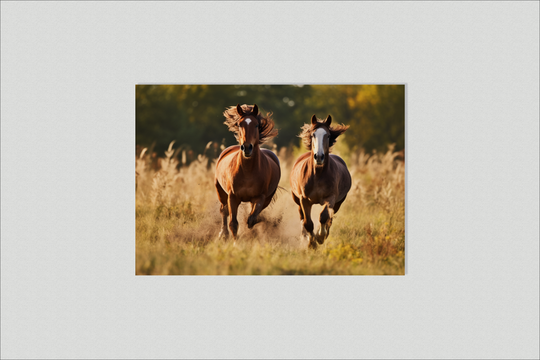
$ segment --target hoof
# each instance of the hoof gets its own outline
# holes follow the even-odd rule
[[[308,243],[308,248],[311,249],[316,249],[317,247],[316,234],[315,236],[312,232],[308,232],[305,228],[306,227],[302,226],[302,237],[301,235],[302,240]]]
[[[229,232],[227,231],[221,230],[218,237],[220,239],[227,240],[229,236]]]
[[[315,240],[320,244],[323,244],[325,240],[327,237],[327,233],[324,226],[321,226],[321,230],[320,228],[319,231],[315,236]]]
[[[319,244],[323,244],[325,239],[325,235],[324,226],[321,226],[321,227],[315,236],[315,239]]]
[[[257,218],[258,217],[255,217],[249,216],[247,221],[248,229],[250,229],[259,222]]]
[[[306,242],[308,243],[308,249],[315,249],[317,248],[316,236],[310,233],[304,232],[302,235],[302,239]]]
[[[316,240],[319,244],[323,244],[326,238],[328,238],[329,234],[330,225],[327,223],[323,225],[321,225],[321,226],[316,236],[315,235]]]

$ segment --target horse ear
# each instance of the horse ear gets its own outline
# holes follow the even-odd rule
[[[330,126],[332,121],[332,117],[329,115],[328,114],[326,121],[325,119],[325,124],[328,128]]]
[[[311,121],[312,125],[318,124],[317,123],[317,118],[315,114],[314,114],[311,119]]]
[[[241,106],[239,105],[241,104],[237,104],[237,111],[240,116],[244,116],[244,113]]]
[[[259,114],[259,110],[257,105],[255,103],[252,110],[252,115],[257,116]]]

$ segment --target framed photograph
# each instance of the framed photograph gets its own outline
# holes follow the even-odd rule
[[[403,275],[405,270],[405,84],[387,85],[136,85],[136,274],[144,275]]]

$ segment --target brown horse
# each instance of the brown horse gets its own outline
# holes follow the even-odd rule
[[[314,114],[310,124],[305,124],[300,135],[305,146],[311,151],[300,156],[295,163],[292,169],[290,179],[293,200],[299,206],[300,218],[302,222],[302,234],[309,242],[309,248],[316,248],[318,243],[323,244],[324,240],[328,237],[333,215],[337,212],[344,201],[351,186],[351,176],[344,161],[339,156],[329,153],[331,147],[335,144],[337,137],[346,131],[349,126],[341,125],[331,126],[332,119],[330,115],[320,123]],[[320,229],[316,235],[313,231],[314,224],[311,219],[311,209],[314,204],[319,204],[324,206],[323,210],[320,215]]]
[[[227,238],[229,234],[227,227],[227,217],[231,215],[228,226],[235,240],[238,232],[237,210],[241,202],[248,202],[252,203],[251,212],[247,220],[247,224],[250,229],[256,224],[259,213],[269,205],[277,189],[281,174],[279,161],[277,157],[272,151],[265,149],[260,149],[259,145],[271,138],[276,136],[278,132],[275,128],[270,114],[263,118],[256,104],[252,106],[238,104],[227,109],[223,114],[226,119],[225,123],[234,134],[240,144],[229,147],[222,152],[216,164],[215,184],[221,206],[220,210],[222,217],[222,228],[219,236]]]

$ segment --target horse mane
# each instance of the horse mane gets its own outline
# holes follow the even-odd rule
[[[317,129],[322,127],[328,129],[330,134],[329,137],[329,151],[336,142],[338,137],[346,131],[349,127],[349,125],[340,124],[336,125],[330,125],[330,127],[327,127],[324,120],[317,119],[317,124],[304,124],[301,128],[302,132],[297,136],[301,138],[304,145],[307,149],[311,151],[312,145],[312,139],[311,134]]]
[[[267,117],[263,117],[260,112],[256,117],[259,121],[259,143],[262,144],[266,141],[278,135],[278,130],[274,128],[275,124],[272,118],[272,113],[267,113]],[[229,131],[233,132],[237,141],[239,141],[238,126],[238,122],[241,118],[237,111],[236,106],[231,106],[225,110],[223,114],[226,120],[225,120],[224,124],[228,126]],[[253,109],[253,106],[245,104],[241,106],[243,111],[247,114],[252,113]]]

